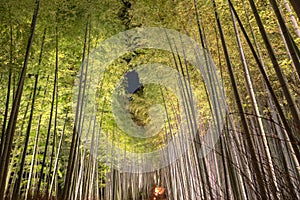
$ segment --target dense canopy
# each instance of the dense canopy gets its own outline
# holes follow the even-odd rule
[[[296,0],[80,0],[7,0],[0,3],[0,32],[1,36],[0,63],[0,161],[0,199],[44,199],[151,200],[166,199],[170,200],[205,199],[300,199],[300,61],[300,31],[299,27],[300,7]]]

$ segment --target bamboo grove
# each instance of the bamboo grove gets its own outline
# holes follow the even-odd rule
[[[0,199],[25,199],[140,200],[167,199],[171,200],[226,199],[300,199],[300,61],[300,31],[299,27],[300,5],[297,0],[105,0],[7,0],[0,3],[1,35],[0,66]],[[153,79],[154,75],[172,83],[172,72],[183,78],[178,81],[179,87],[165,87],[151,83],[138,86],[138,90],[127,94],[127,111],[131,122],[115,119],[113,112],[121,107],[113,108],[116,89],[119,82],[127,83],[126,75],[135,72],[138,66],[144,66],[148,70],[143,80]],[[125,32],[127,48],[133,50],[124,53],[110,63],[103,73],[91,69],[98,62],[93,59],[100,44]],[[158,128],[150,125],[157,121],[163,122],[156,135],[145,138],[126,135],[118,123],[131,124],[139,130],[143,127]],[[170,143],[172,147],[162,159],[144,157],[128,160],[129,155],[143,155],[161,150]],[[116,52],[123,48],[111,42],[102,52]],[[142,31],[154,38],[151,45],[145,43],[142,37]],[[197,43],[197,49],[192,45],[184,45],[184,39],[188,37]],[[184,35],[176,41],[170,36],[175,32]],[[166,49],[150,49],[161,43],[166,43]],[[153,35],[147,30],[168,30]],[[95,94],[95,105],[91,105],[90,94]],[[92,85],[94,76],[99,78],[97,85]],[[149,63],[159,63],[161,67],[154,65],[147,67]],[[118,149],[123,149],[125,154],[118,154]],[[90,104],[96,111],[89,111]],[[146,166],[161,166],[154,169]],[[198,64],[202,70],[195,69]],[[160,109],[164,115],[158,115]],[[108,53],[107,58],[114,54]],[[128,165],[128,170],[123,170]]]

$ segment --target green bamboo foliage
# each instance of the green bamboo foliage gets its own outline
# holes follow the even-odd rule
[[[9,158],[10,156],[15,129],[16,126],[19,109],[21,99],[22,95],[25,78],[29,57],[30,52],[33,40],[35,28],[36,26],[38,13],[40,4],[40,0],[37,0],[36,3],[36,8],[35,8],[32,20],[31,27],[31,33],[28,42],[26,50],[25,58],[22,71],[19,82],[17,90],[16,95],[14,98],[14,100],[11,112],[6,131],[5,132],[5,139],[3,148],[4,148],[2,153],[1,156],[0,164],[1,168],[0,179],[0,198],[4,199],[4,191],[6,184],[6,182],[8,167],[10,160]]]
[[[0,155],[2,155],[4,144],[5,136],[6,124],[8,116],[9,106],[11,89],[12,75],[13,54],[13,30],[11,20],[11,16],[10,19],[10,54],[9,65],[10,63],[9,70],[7,90],[6,100],[4,117],[2,127],[2,131],[0,145]],[[10,7],[9,10],[9,14],[11,14],[10,11]]]
[[[261,199],[272,200],[300,198],[300,150],[299,79],[300,75],[299,26],[300,8],[297,0],[268,1],[240,0],[198,0],[150,1],[119,0],[101,1],[97,0],[51,1],[28,0],[20,1],[11,0],[0,5],[0,32],[2,36],[0,54],[0,88],[3,93],[0,98],[0,199],[11,200],[20,199],[33,200],[37,199],[94,200],[137,200],[236,199],[240,200]],[[152,118],[152,104],[159,104],[164,116],[162,128],[157,135],[143,139],[130,136],[118,126],[114,114],[112,96],[118,85],[126,81],[126,74],[142,65],[160,63],[163,68],[167,65],[181,75],[177,80],[179,94],[174,94],[170,88],[155,84],[142,84],[135,92],[128,94],[128,111],[132,121],[140,127],[157,120]],[[165,31],[169,51],[140,48],[125,54],[113,61],[101,75],[95,92],[97,104],[94,114],[85,109],[91,105],[89,97],[93,82],[89,73],[95,73],[92,68],[97,62],[93,57],[94,50],[108,38],[124,31],[149,27],[158,27],[176,30],[198,42],[199,46],[191,52],[183,41],[177,42]],[[142,157],[125,172],[118,167],[126,166],[132,152],[147,153],[161,150],[167,143],[171,148],[160,159],[169,165],[145,173],[140,167],[154,164]],[[125,44],[129,47],[145,45],[145,41],[137,36],[126,35]],[[193,64],[201,65],[206,73],[196,69]],[[195,63],[188,62],[190,57],[195,58]],[[117,154],[119,149],[124,150],[125,154]],[[169,162],[175,155],[179,159]],[[79,90],[74,94],[73,87]],[[120,49],[113,49],[113,54]],[[218,129],[219,135],[214,135]]]

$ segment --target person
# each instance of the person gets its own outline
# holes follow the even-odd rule
[[[161,187],[159,187],[155,185],[152,190],[152,200],[164,200],[166,199],[165,188]]]

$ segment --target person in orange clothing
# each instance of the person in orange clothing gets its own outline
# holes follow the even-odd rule
[[[161,187],[159,187],[155,185],[152,190],[152,200],[166,200],[165,188]]]

